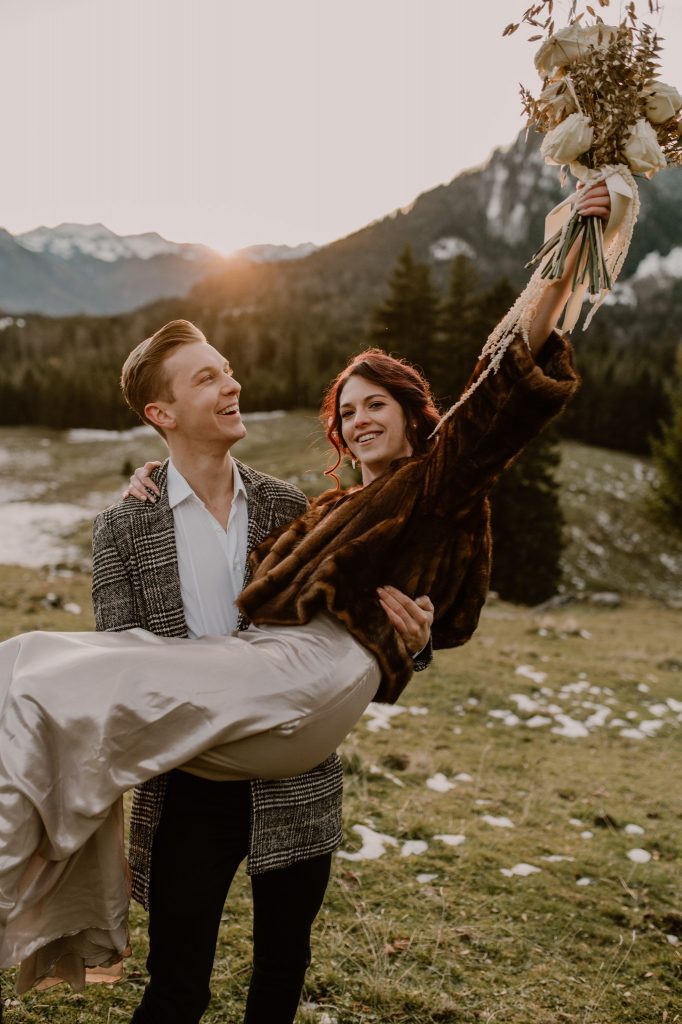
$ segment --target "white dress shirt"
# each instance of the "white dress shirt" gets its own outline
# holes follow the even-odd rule
[[[246,562],[248,518],[247,493],[237,467],[233,461],[233,500],[226,529],[216,520],[170,460],[167,475],[168,499],[173,513],[181,592],[189,638],[207,635],[229,635],[237,628],[238,612],[235,601],[242,589]]]

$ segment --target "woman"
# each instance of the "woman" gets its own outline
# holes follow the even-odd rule
[[[578,386],[569,344],[552,331],[568,296],[574,266],[569,259],[563,280],[549,284],[493,374],[487,356],[477,363],[468,397],[440,425],[426,385],[414,369],[374,351],[354,360],[330,388],[323,411],[332,445],[361,462],[363,487],[324,495],[302,516],[256,551],[252,580],[238,602],[255,626],[236,638],[207,638],[201,641],[166,640],[139,630],[109,634],[27,634],[0,645],[0,691],[4,705],[0,746],[0,967],[31,957],[31,973],[39,975],[42,948],[98,965],[117,959],[126,947],[127,896],[121,840],[120,794],[140,781],[180,764],[233,777],[292,775],[316,764],[339,744],[371,698],[394,702],[410,678],[413,661],[375,597],[377,582],[390,583],[408,594],[429,594],[436,608],[433,635],[435,647],[465,643],[476,627],[489,579],[490,539],[487,494],[498,476],[548,420],[557,415]],[[575,199],[582,214],[608,218],[610,205],[607,188],[598,185]],[[82,930],[78,899],[84,888],[100,895],[98,926]],[[201,691],[186,699],[188,673],[202,680]],[[250,681],[244,692],[237,692],[240,678]]]

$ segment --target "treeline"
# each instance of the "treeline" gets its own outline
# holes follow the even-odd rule
[[[159,302],[124,316],[99,318],[83,316],[59,319],[27,315],[25,327],[9,326],[0,332],[0,424],[38,424],[59,429],[80,426],[122,428],[135,422],[120,398],[118,380],[121,364],[132,347],[171,318],[185,317],[199,324],[214,345],[228,355],[243,386],[243,405],[246,410],[317,406],[325,386],[350,356],[369,343],[406,355],[425,370],[441,403],[447,406],[458,396],[489,330],[514,300],[515,291],[506,279],[485,287],[477,280],[474,264],[463,255],[453,260],[445,287],[435,284],[429,264],[416,262],[408,248],[402,253],[382,296],[373,295],[374,307],[361,304],[343,282],[307,277],[294,266],[237,264],[227,276],[199,284],[187,299]],[[660,422],[670,417],[666,387],[680,334],[682,286],[648,302],[645,311],[615,306],[602,309],[586,334],[574,332],[582,388],[558,427],[563,436],[641,454],[649,452],[649,438],[660,436]]]

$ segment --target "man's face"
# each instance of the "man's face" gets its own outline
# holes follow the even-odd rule
[[[169,442],[174,438],[198,442],[215,443],[227,449],[247,434],[239,412],[239,397],[242,387],[234,377],[228,361],[212,346],[203,341],[179,346],[165,361],[164,366],[173,396],[173,402],[160,401],[154,404],[169,418],[167,423],[162,424]]]

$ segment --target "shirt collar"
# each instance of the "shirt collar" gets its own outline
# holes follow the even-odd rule
[[[169,506],[172,509],[192,495],[201,502],[189,484],[169,458],[167,476],[167,490]],[[242,477],[234,460],[232,460],[233,472],[234,501],[240,494],[247,500],[247,492]]]

